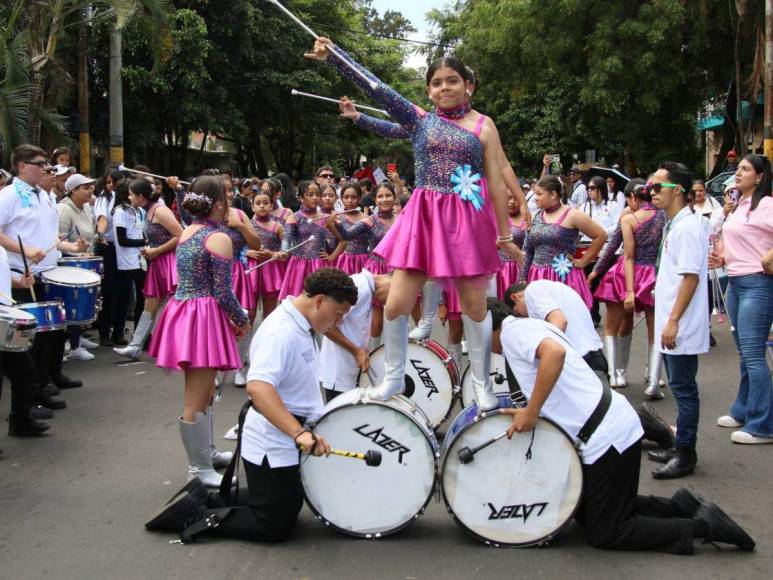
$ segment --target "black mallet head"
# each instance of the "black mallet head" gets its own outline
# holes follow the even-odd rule
[[[457,453],[459,460],[462,464],[466,464],[471,463],[474,459],[474,454],[469,447],[464,447],[459,449]]]
[[[380,466],[382,459],[382,455],[380,451],[374,450],[368,450],[365,454],[365,464],[368,466]]]

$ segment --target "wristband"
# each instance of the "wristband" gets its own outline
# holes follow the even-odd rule
[[[497,236],[497,242],[507,243],[513,241],[513,235],[509,235],[511,236],[501,237],[503,236]]]

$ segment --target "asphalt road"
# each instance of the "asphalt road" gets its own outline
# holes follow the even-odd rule
[[[773,479],[773,446],[743,447],[730,443],[730,432],[715,426],[716,417],[726,412],[736,393],[737,359],[726,324],[714,326],[720,345],[701,358],[699,379],[702,402],[698,470],[685,480],[658,482],[648,475],[653,466],[643,454],[641,493],[670,495],[685,481],[715,501],[742,524],[757,542],[757,551],[750,555],[727,548],[720,552],[710,545],[698,546],[694,557],[646,553],[611,553],[586,546],[581,531],[573,524],[547,547],[536,549],[493,549],[467,536],[450,518],[442,504],[433,502],[423,517],[402,532],[374,542],[345,537],[323,527],[304,506],[296,533],[288,543],[274,546],[211,538],[192,545],[169,545],[170,535],[145,532],[143,522],[185,482],[186,464],[175,421],[181,411],[182,375],[162,373],[145,357],[141,363],[125,365],[108,349],[96,349],[97,359],[87,362],[71,361],[64,368],[69,375],[83,379],[85,387],[65,392],[69,408],[56,413],[49,436],[41,439],[13,439],[0,434],[0,560],[1,579],[82,578],[449,578],[494,577],[559,578],[576,577],[653,578],[771,578],[773,567],[773,540],[771,486]],[[219,437],[234,423],[244,392],[226,385],[223,400],[216,405],[216,432]],[[631,363],[633,384],[623,391],[635,404],[641,400],[644,357],[643,324],[636,330]],[[656,404],[662,415],[672,422],[676,416],[672,396]],[[0,400],[0,414],[8,416],[9,395]],[[233,444],[219,440],[226,449]]]

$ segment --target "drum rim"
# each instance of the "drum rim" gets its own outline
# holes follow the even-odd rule
[[[92,270],[84,268],[79,268],[71,266],[56,266],[58,267],[41,272],[41,281],[45,284],[62,287],[71,288],[87,288],[96,287],[101,284],[101,279],[98,274]],[[76,283],[65,281],[54,280],[46,275],[57,268],[69,268],[76,270],[80,273],[88,272],[95,275],[99,279],[88,282]]]
[[[566,430],[549,418],[540,416],[538,421],[545,421],[549,423],[565,436],[571,444],[580,465],[580,489],[577,502],[571,513],[563,523],[546,535],[532,541],[516,543],[498,542],[479,534],[468,527],[454,512],[446,496],[446,491],[444,485],[444,468],[446,464],[446,458],[450,453],[453,446],[462,434],[468,430],[471,426],[488,417],[502,414],[500,408],[486,413],[480,418],[469,422],[456,434],[455,439],[448,447],[447,451],[440,459],[438,479],[438,483],[444,503],[449,514],[454,521],[467,533],[483,543],[494,547],[517,548],[524,548],[542,545],[550,541],[560,533],[573,521],[582,502],[585,488],[584,473],[582,469],[582,459],[580,454]]]
[[[97,262],[103,261],[103,256],[86,256],[82,257],[72,256],[63,256],[58,259],[58,262],[65,262],[72,263],[82,261],[99,261]]]
[[[461,379],[458,384],[454,384],[453,377],[449,375],[451,382],[451,402],[445,416],[435,425],[430,420],[430,427],[435,434],[441,425],[449,419],[457,401],[461,401]],[[363,371],[359,371],[356,380],[357,388],[367,388],[371,385],[365,387],[360,386],[360,381],[363,375]],[[369,356],[378,351],[386,347],[383,343],[369,353]],[[425,341],[418,341],[414,339],[409,339],[409,343],[417,344],[421,346]],[[418,407],[418,406],[410,397],[405,397],[409,400]],[[427,349],[434,354],[439,354]],[[420,410],[426,415],[426,411]],[[446,362],[441,359],[441,362]],[[401,395],[405,396],[402,392]]]
[[[5,320],[10,322],[21,323],[28,323],[32,322],[37,324],[37,318],[26,310],[19,308],[15,306],[0,304],[0,321]],[[21,311],[25,316],[29,316],[29,319],[23,318],[5,318],[3,315],[3,307],[13,310]],[[14,316],[19,316],[18,314],[14,314]]]
[[[437,491],[439,483],[439,447],[436,440],[436,449],[432,455],[433,459],[432,472],[433,478],[431,488],[426,499],[419,510],[406,521],[396,527],[386,531],[372,533],[364,533],[342,528],[326,518],[319,512],[309,499],[303,479],[303,465],[308,458],[299,462],[299,475],[303,492],[304,502],[318,520],[328,527],[340,533],[354,537],[368,539],[382,538],[397,533],[419,519],[425,512],[427,507]],[[336,412],[349,406],[362,405],[364,400],[360,399],[355,403],[347,403],[333,409],[322,415],[313,422],[308,424],[312,430],[323,418],[328,417]],[[426,437],[428,435],[414,417],[398,407],[387,405],[382,401],[368,401],[368,404],[376,404],[384,407],[388,407],[401,413],[415,423]],[[432,426],[428,424],[430,435],[435,436]],[[427,437],[431,447],[432,440]]]
[[[439,356],[444,353],[447,357],[444,359],[440,359],[445,363],[451,363],[451,368],[453,368],[455,373],[448,373],[456,376],[451,376],[452,387],[457,388],[461,386],[461,374],[460,370],[456,364],[456,362],[451,356],[449,351],[440,343],[430,338],[419,340],[409,339],[409,343],[412,341],[420,345],[423,345],[430,350]],[[442,352],[438,352],[432,349],[437,346]]]

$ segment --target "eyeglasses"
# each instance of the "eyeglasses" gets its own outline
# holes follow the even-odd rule
[[[599,188],[596,186],[591,186],[593,185],[587,187],[588,192],[589,191],[597,191]]]
[[[333,174],[326,173],[318,175],[319,178],[328,179],[334,179],[335,177],[335,175]]]
[[[668,183],[648,183],[646,187],[649,192],[659,193],[663,187],[674,188],[680,187],[680,184]]]
[[[51,167],[48,161],[42,160],[40,161],[31,161],[23,162],[31,165],[35,165],[42,168],[47,166]]]

